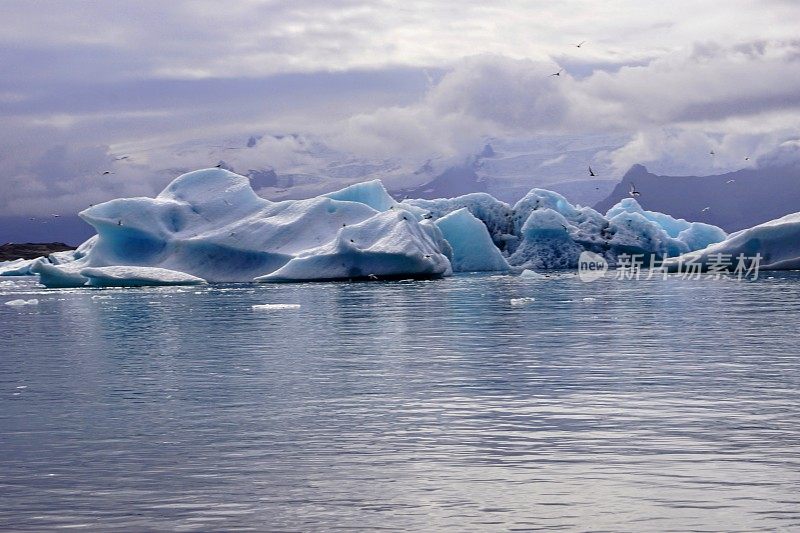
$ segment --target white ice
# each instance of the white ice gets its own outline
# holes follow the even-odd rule
[[[575,206],[555,192],[535,188],[512,207],[483,192],[447,199],[394,201],[379,180],[352,185],[342,190],[309,199],[271,202],[256,195],[247,178],[221,169],[206,169],[179,176],[155,198],[126,198],[95,205],[79,214],[99,233],[74,252],[52,254],[31,263],[29,267],[48,288],[104,284],[135,285],[179,282],[274,282],[351,279],[437,278],[457,272],[501,270],[519,271],[575,268],[582,251],[596,252],[613,265],[621,254],[670,257],[700,249],[726,239],[722,229],[644,210],[634,199],[623,200],[604,215],[588,207]],[[787,234],[793,234],[797,219],[789,219],[778,227],[753,228],[758,241],[733,235],[724,242],[753,251],[761,246],[771,259],[770,265],[791,265],[800,254]]]
[[[744,256],[746,266],[750,266],[752,258],[760,254],[758,269],[763,270],[800,270],[800,213],[794,213],[729,235],[725,240],[668,262],[667,266],[677,267],[680,262],[692,258],[695,263],[706,265],[711,262],[718,264],[730,264],[732,269],[736,267],[740,254]]]
[[[454,271],[461,272],[494,271],[505,271],[510,269],[508,263],[492,240],[490,235],[485,225],[470,213],[467,208],[461,208],[446,215],[435,222],[452,249],[452,257],[451,262]]]
[[[92,267],[84,268],[80,271],[80,275],[88,279],[87,285],[95,287],[129,287],[152,286],[193,285],[205,284],[207,282],[201,278],[177,271],[154,267],[112,266],[106,267]]]
[[[256,304],[252,305],[252,309],[258,311],[290,310],[297,309],[301,308],[300,304]]]
[[[0,262],[0,276],[25,276],[32,275],[30,268],[37,259],[26,260],[22,259]]]
[[[18,299],[12,300],[5,302],[5,305],[12,306],[36,305],[39,303],[39,300],[34,298],[35,299],[24,300],[26,299]]]

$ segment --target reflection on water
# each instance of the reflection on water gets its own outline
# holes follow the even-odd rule
[[[572,276],[541,281],[502,276],[464,276],[433,282],[351,283],[104,290],[43,290],[26,278],[0,286],[0,303],[16,298],[39,298],[38,306],[0,307],[0,529],[42,530],[61,526],[172,530],[247,529],[314,530],[337,528],[491,530],[792,530],[800,526],[800,364],[795,334],[800,314],[800,275],[784,274],[752,282],[667,280],[582,283]],[[300,304],[299,308],[253,310],[253,304]]]

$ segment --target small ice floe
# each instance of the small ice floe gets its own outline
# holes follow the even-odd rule
[[[252,305],[252,309],[258,311],[266,311],[287,310],[298,309],[301,307],[300,304],[255,304],[257,305]]]
[[[0,281],[0,287],[11,287],[16,286],[16,283],[12,281]]]
[[[36,305],[39,303],[39,300],[34,298],[35,299],[24,300],[26,299],[17,299],[5,302],[5,305],[13,306]]]
[[[586,297],[581,300],[584,302],[595,302],[596,300],[596,298],[592,297]]]
[[[529,269],[526,269],[521,272],[520,277],[529,280],[541,280],[546,279],[549,277]]]
[[[535,298],[531,297],[523,297],[521,298],[511,298],[510,302],[512,306],[519,306],[528,305],[535,301]]]

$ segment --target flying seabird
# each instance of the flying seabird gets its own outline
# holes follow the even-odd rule
[[[749,155],[748,157],[745,157],[745,161],[749,161],[750,159]]]
[[[715,151],[713,150],[712,150],[708,153],[712,156],[716,155],[715,154]]]
[[[636,190],[635,185],[634,183],[631,183],[629,190],[629,195],[634,198],[640,196],[640,192]]]
[[[574,46],[578,48],[582,48],[580,47],[586,42],[585,40],[578,43],[574,45]]]
[[[563,68],[558,71],[558,72],[551,74],[550,73],[550,77],[555,76],[560,76],[561,73],[565,71],[564,70]]]
[[[369,274],[368,277],[368,279],[373,280],[377,280],[379,279],[377,275],[373,274]]]
[[[129,159],[129,156],[125,155],[125,156],[116,157],[115,160],[120,161]]]
[[[731,179],[726,181],[726,184],[734,183],[737,180],[733,179]]]
[[[704,207],[701,211],[701,212],[705,212],[709,210],[711,208],[708,206],[706,207]]]
[[[591,168],[591,166],[588,167],[589,174],[590,176],[595,177],[596,175]]]
[[[113,174],[113,172],[111,171],[104,171],[100,174],[104,176],[107,175]]]
[[[59,218],[61,216],[58,214],[53,214],[51,215],[55,218]]]

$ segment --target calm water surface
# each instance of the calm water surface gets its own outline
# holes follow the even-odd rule
[[[669,280],[580,282],[572,276],[539,282],[507,276],[464,276],[429,282],[238,285],[185,288],[44,290],[28,277],[0,285],[0,530],[41,530],[67,527],[100,530],[441,530],[788,531],[800,529],[800,275],[776,274],[754,282]],[[39,298],[37,306],[12,307],[1,304],[14,298]],[[300,304],[296,309],[253,310],[253,304]]]

